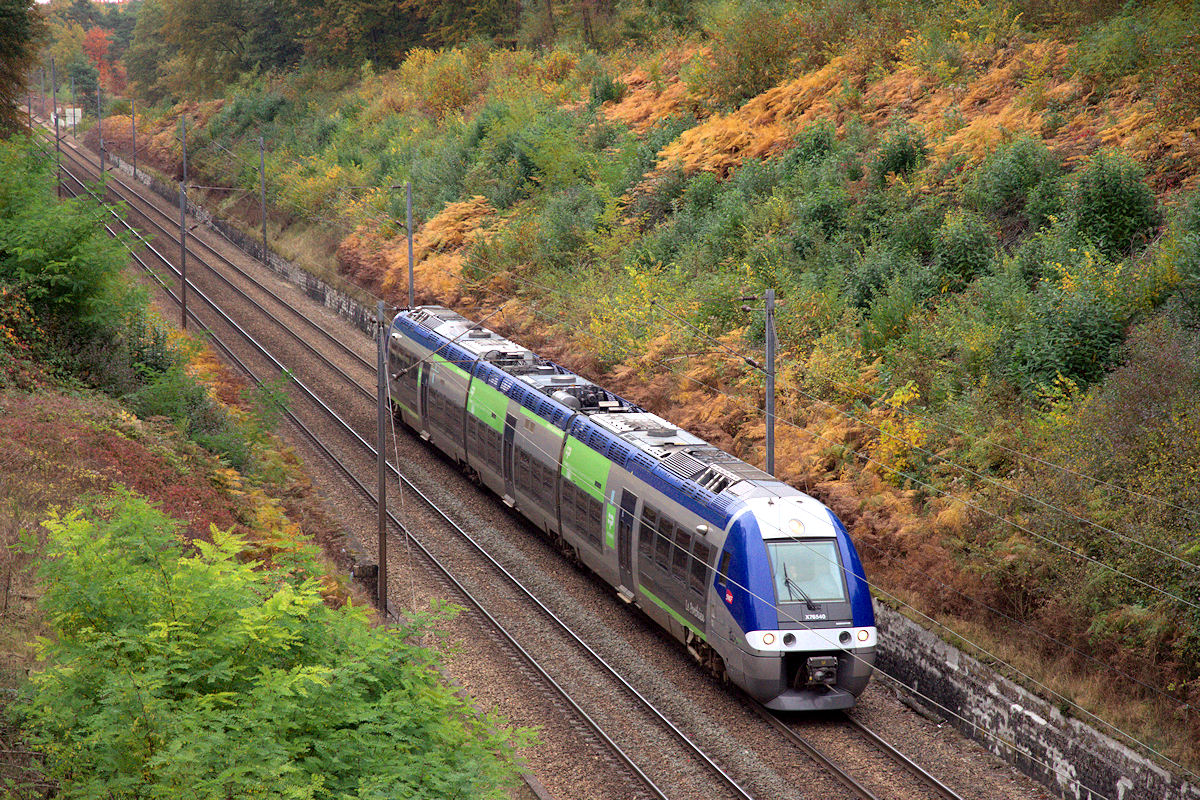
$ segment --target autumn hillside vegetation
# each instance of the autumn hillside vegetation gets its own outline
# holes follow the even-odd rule
[[[148,144],[143,163],[179,175],[178,116],[188,116],[193,170],[206,184],[244,189],[207,195],[207,203],[254,228],[259,136],[265,139],[271,239],[286,256],[324,259],[358,285],[402,303],[407,281],[402,184],[412,181],[417,222],[417,300],[450,304],[493,325],[757,464],[764,460],[763,375],[731,352],[759,357],[764,319],[741,299],[774,287],[780,299],[779,475],[830,504],[851,528],[879,598],[913,615],[1080,718],[1194,767],[1200,764],[1200,202],[1200,11],[1195,4],[968,0],[869,3],[852,0],[721,2],[533,2],[522,6],[404,3],[415,12],[391,44],[347,23],[328,51],[307,34],[248,21],[242,30],[292,40],[293,51],[240,48],[217,83],[190,80],[176,1],[145,0],[129,48],[163,47],[155,72],[126,59]],[[368,22],[355,1],[326,2],[323,14]]]
[[[295,798],[500,797],[513,775],[511,746],[499,720],[484,720],[441,680],[436,653],[421,643],[445,613],[414,614],[401,628],[383,627],[325,552],[341,552],[342,530],[323,510],[297,459],[271,432],[286,397],[278,386],[250,390],[196,341],[181,336],[160,319],[126,271],[127,250],[104,231],[110,210],[92,201],[56,199],[52,162],[31,142],[16,138],[0,143],[0,477],[3,593],[0,621],[0,735],[6,755],[0,774],[4,797],[291,797]]]

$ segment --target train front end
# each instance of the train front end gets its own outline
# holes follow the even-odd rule
[[[857,553],[842,524],[825,505],[799,492],[796,496],[767,496],[747,499],[748,513],[740,514],[731,527],[726,546],[735,550],[723,598],[739,628],[734,666],[726,662],[734,681],[769,708],[782,711],[818,711],[851,708],[869,681],[875,660],[877,634],[869,591]]]

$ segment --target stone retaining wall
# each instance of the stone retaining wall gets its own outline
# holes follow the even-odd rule
[[[1121,743],[1037,697],[890,608],[875,603],[879,634],[878,669],[905,685],[898,690],[1060,796],[1072,800],[1200,800],[1200,787],[1175,775]],[[376,310],[268,250],[266,262],[278,274],[301,288],[307,295],[345,317],[372,339],[377,331]],[[248,236],[189,199],[187,212],[258,260],[263,260],[263,242]],[[168,202],[178,203],[178,185],[167,185],[139,170],[135,177],[129,164],[113,158],[120,170],[142,182]],[[368,586],[373,580],[372,564],[362,563],[354,572]],[[356,561],[370,559],[356,552]]]
[[[899,689],[920,704],[1060,796],[1080,800],[1200,800],[1200,786],[1177,777],[1144,756],[1027,691],[899,613],[876,602],[876,613],[879,636],[878,668],[912,689]]]

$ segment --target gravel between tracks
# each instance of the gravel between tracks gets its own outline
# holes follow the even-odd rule
[[[747,782],[758,797],[844,798],[846,791],[791,748],[741,703],[693,664],[681,648],[597,580],[573,568],[535,531],[411,434],[399,429],[396,443],[402,470],[601,654],[732,774]],[[443,637],[434,644],[448,652],[447,672],[477,699],[479,707],[498,710],[512,724],[539,729],[539,743],[522,754],[530,771],[558,799],[631,797],[632,787],[591,738],[563,714],[506,650],[481,633],[479,618],[466,612],[444,625]],[[878,682],[873,682],[853,714],[920,762],[967,799],[1048,798],[1049,794],[946,726],[938,726],[908,709]],[[596,678],[576,657],[560,659],[556,675],[629,751],[671,797],[712,797],[712,785],[696,775],[695,763],[673,764],[675,750],[620,693],[585,685]],[[492,597],[486,604],[537,658],[552,661],[562,641],[546,635],[540,613],[501,590],[496,573],[409,499],[401,506],[394,483],[389,486],[391,509],[443,556],[470,590]],[[327,376],[328,369],[208,275],[190,258],[189,276],[368,439],[374,442],[375,410],[358,392]],[[286,299],[287,303],[374,362],[374,345],[352,326],[201,226],[192,232]],[[375,549],[375,515],[337,471],[294,429],[291,437],[335,515],[369,553]],[[389,539],[390,605],[395,612],[454,598],[445,586],[405,553],[400,537]],[[924,797],[882,765],[869,746],[834,731],[825,750],[889,798]],[[374,459],[326,420],[318,423],[307,402],[294,396],[293,407],[318,434],[334,445],[354,471],[373,487]],[[319,348],[367,388],[374,386],[374,375],[343,354]],[[195,297],[194,307],[239,354],[249,348],[216,322]],[[266,377],[273,375],[258,357],[244,355]],[[147,199],[169,215],[178,212],[151,194]],[[164,241],[159,249],[173,258],[179,250]],[[269,309],[279,304],[248,288]],[[178,317],[168,300],[163,315]],[[807,727],[833,726],[816,720]]]

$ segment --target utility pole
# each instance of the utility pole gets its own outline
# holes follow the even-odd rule
[[[32,106],[32,74],[30,73],[27,77],[26,87],[27,91],[27,110],[28,124],[31,135],[33,131]]]
[[[180,264],[181,286],[181,328],[186,330],[187,316],[187,280],[186,257],[187,253],[186,244],[187,239],[186,216],[187,201],[186,197],[187,167],[186,118],[181,114],[181,135],[183,170],[183,176],[179,186],[180,230]]]
[[[767,361],[766,386],[766,471],[773,476],[775,475],[775,365],[776,343],[775,320],[775,290],[769,287],[766,291],[766,357]]]
[[[58,197],[62,197],[61,166],[61,149],[59,129],[59,118],[57,102],[57,86],[55,62],[53,56],[51,59],[51,83],[54,129],[56,153],[56,189]]]
[[[130,99],[131,117],[132,153],[132,164],[134,180],[137,180],[137,153],[136,130],[136,115],[135,102],[133,98]]]
[[[265,172],[265,145],[264,138],[260,135],[259,140],[260,162],[260,188],[262,235],[263,263],[269,266],[269,257],[267,233],[267,214],[266,195]]]
[[[408,255],[408,305],[410,309],[415,307],[414,264],[412,208],[412,190],[411,181],[406,181],[406,220]]]
[[[100,173],[103,175],[105,168],[105,150],[102,127],[102,88],[97,83],[97,128],[99,140]]]
[[[377,502],[378,529],[377,534],[377,589],[378,605],[386,620],[388,612],[387,573],[386,482],[386,466],[385,411],[387,387],[386,364],[386,349],[388,338],[388,325],[385,315],[385,305],[382,300],[377,303],[378,334],[377,339],[377,471],[378,475]]]
[[[765,394],[766,452],[766,472],[775,476],[775,394],[776,372],[775,365],[777,342],[775,319],[775,309],[776,305],[775,290],[771,288],[766,290],[764,299],[757,296],[743,296],[742,301],[765,299],[765,338],[766,364],[765,369],[751,359],[745,359],[751,366],[763,370],[766,380]],[[755,310],[747,305],[742,305],[742,311],[749,312]]]
[[[45,69],[43,66],[40,70],[40,115],[43,119],[45,115]]]
[[[77,140],[77,125],[78,117],[80,113],[80,109],[78,105],[75,86],[74,76],[72,73],[70,76],[71,95],[72,109],[72,122],[73,138]]]

